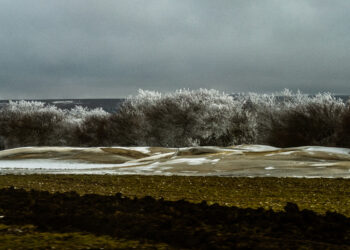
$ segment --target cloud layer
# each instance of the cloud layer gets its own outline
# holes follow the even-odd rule
[[[336,93],[349,94],[350,66],[350,30],[349,1],[288,0],[247,1],[171,0],[120,0],[116,1],[68,0],[53,1],[39,0],[2,0],[0,11],[0,98],[48,98],[123,97],[135,93],[138,88],[168,91],[180,88],[213,88],[229,92],[255,91],[260,92],[268,92],[280,90],[284,88],[297,89],[310,93],[328,91]]]

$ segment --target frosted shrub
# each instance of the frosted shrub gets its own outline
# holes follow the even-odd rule
[[[111,131],[110,131],[112,140],[115,144],[127,146],[130,145],[145,145],[145,136],[147,123],[145,117],[145,110],[150,109],[155,105],[156,101],[160,98],[161,94],[157,92],[139,90],[139,94],[134,97],[128,97],[122,104],[119,108],[117,113],[112,115],[110,120],[112,125]]]
[[[66,125],[67,129],[67,134],[70,135],[67,139],[67,144],[75,146],[106,146],[110,145],[110,138],[109,134],[110,122],[110,114],[99,108],[91,110],[80,106],[76,106],[75,108],[67,112],[67,121]]]
[[[271,119],[274,115],[277,110],[281,109],[280,103],[278,103],[278,99],[276,94],[267,94],[250,93],[246,94],[240,94],[234,95],[235,100],[240,103],[242,103],[242,108],[246,115],[247,123],[243,123],[247,125],[245,129],[250,132],[249,140],[240,141],[240,143],[254,143],[265,144],[268,136],[270,132],[271,123]]]
[[[238,141],[242,141],[247,134],[247,123],[250,112],[243,112],[242,103],[235,101],[231,96],[214,90],[201,89],[197,90],[179,90],[173,93],[168,93],[163,95],[157,92],[147,91],[140,90],[138,95],[134,97],[129,97],[121,106],[119,112],[115,115],[114,119],[116,127],[116,137],[121,138],[120,143],[130,145],[146,145],[175,147],[199,145],[230,145]]]
[[[307,145],[343,146],[350,147],[350,102],[345,105],[343,101],[327,93],[310,96],[298,92],[294,93],[288,90],[271,94],[258,94],[254,93],[229,95],[218,91],[205,89],[193,90],[182,89],[171,93],[162,94],[158,92],[140,90],[138,95],[127,98],[116,113],[110,114],[101,109],[89,109],[79,106],[69,110],[62,110],[50,105],[39,102],[22,101],[12,102],[0,109],[0,149],[24,146],[100,146],[123,145],[177,147],[202,145],[230,146],[228,145],[257,143],[285,147]]]
[[[244,108],[251,111],[256,121],[255,125],[256,131],[255,143],[266,144],[283,147],[305,145],[336,145],[336,139],[343,114],[345,109],[345,105],[341,99],[338,99],[328,93],[324,93],[311,96],[304,94],[299,91],[294,93],[286,88],[284,91],[270,94],[265,94],[249,93],[246,95],[237,95],[234,97],[244,103]]]
[[[72,123],[76,123],[78,124],[84,122],[85,119],[88,119],[92,117],[101,118],[103,118],[109,116],[109,113],[105,111],[101,108],[96,108],[91,110],[85,107],[79,106],[75,106],[74,108],[68,111],[66,111],[67,115],[67,120]]]
[[[69,145],[86,146],[102,144],[103,145],[108,137],[106,134],[107,129],[105,125],[108,121],[110,114],[99,108],[91,110],[78,106],[71,110],[63,110],[51,105],[47,105],[43,102],[29,101],[25,101],[11,102],[0,110],[0,146],[7,148],[26,146],[62,146]]]
[[[266,142],[268,144],[282,147],[308,145],[336,146],[336,138],[345,109],[345,105],[341,99],[338,99],[328,93],[318,94],[314,96],[307,96],[297,92],[297,94],[287,96],[287,99],[282,101],[281,108],[273,110],[273,115],[269,117],[270,122],[269,133]]]
[[[36,102],[21,101],[17,102],[11,102],[0,110],[0,135],[3,139],[4,148],[9,148],[23,146],[54,145],[59,145],[65,143],[57,138],[62,138],[62,124],[65,118],[65,113],[53,106],[46,105],[41,102]]]
[[[2,136],[0,136],[0,150],[4,150],[5,148],[5,138]]]
[[[348,100],[344,113],[340,122],[341,123],[339,129],[339,131],[337,135],[337,145],[343,147],[350,147],[350,101],[349,103],[350,100]]]

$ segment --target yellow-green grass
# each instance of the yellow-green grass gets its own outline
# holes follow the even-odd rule
[[[0,224],[0,249],[123,249],[127,248],[138,249],[172,249],[167,244],[124,239],[102,235],[103,236],[97,236],[92,234],[76,232],[72,233],[64,233],[38,232],[33,225],[8,225]]]
[[[169,176],[138,176],[84,175],[2,175],[0,179],[0,189],[12,186],[16,188],[32,189],[53,192],[62,192],[75,191],[81,195],[91,193],[106,195],[113,195],[118,192],[129,197],[142,197],[147,195],[168,200],[177,200],[184,199],[191,202],[200,202],[205,199],[209,204],[216,203],[227,206],[235,206],[243,208],[271,208],[277,211],[283,210],[287,202],[296,203],[300,209],[309,209],[322,214],[328,211],[335,211],[350,218],[350,180],[344,179],[332,179],[274,178],[242,178],[220,177],[191,177]],[[126,239],[104,235],[96,235],[84,232],[48,232],[38,231],[34,225],[8,225],[0,224],[0,249],[130,249],[172,249],[169,245],[159,242],[150,242]],[[277,244],[274,250],[279,248],[277,238],[270,241],[265,240],[263,244]],[[306,241],[300,245],[307,247]],[[315,246],[316,242],[311,242],[310,246]]]
[[[193,202],[200,202],[205,199],[209,204],[216,203],[227,206],[235,206],[243,208],[255,208],[262,207],[267,209],[271,208],[276,211],[281,211],[287,202],[296,203],[300,209],[309,209],[322,214],[329,210],[350,217],[350,179],[327,179],[315,178],[311,179],[299,178],[254,178],[208,177],[158,176],[123,176],[101,175],[2,175],[0,179],[0,188],[10,187],[40,190],[52,192],[60,192],[75,191],[81,194],[92,193],[106,195],[113,195],[118,192],[129,197],[142,197],[147,195],[168,200],[178,200],[183,199]]]

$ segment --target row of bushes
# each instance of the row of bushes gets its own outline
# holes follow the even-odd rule
[[[25,146],[55,146],[76,145],[80,145],[78,135],[85,123],[92,119],[96,119],[100,120],[109,117],[110,114],[100,109],[89,110],[80,106],[78,106],[71,110],[63,110],[51,105],[47,105],[42,102],[31,101],[27,101],[11,102],[0,110],[0,135],[2,148],[11,148]]]
[[[341,146],[350,147],[350,104],[327,93],[310,96],[298,92],[294,94],[288,90],[274,94],[246,94],[228,95],[214,90],[200,89],[198,90],[179,90],[173,93],[163,94],[157,92],[140,90],[138,95],[126,99],[116,113],[108,113],[99,108],[91,110],[78,106],[71,110],[63,110],[56,107],[39,102],[22,101],[18,102],[11,102],[0,110],[0,138],[3,149],[24,146],[110,146],[114,145],[129,146],[152,146],[177,147],[202,145],[230,146],[228,145],[257,143],[284,147],[306,145]]]

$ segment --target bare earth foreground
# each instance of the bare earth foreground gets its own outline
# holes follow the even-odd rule
[[[117,148],[20,148],[0,152],[0,249],[171,249],[350,249],[350,160],[349,149],[316,147],[305,147],[281,149],[257,145],[243,145],[231,148],[201,147],[175,149],[161,148]],[[289,177],[314,177],[310,178],[293,178]]]

